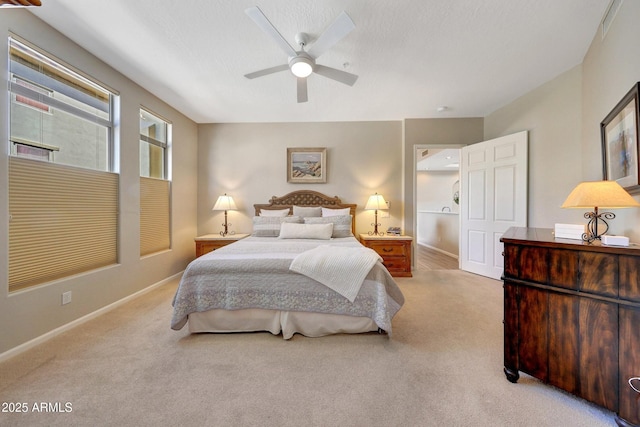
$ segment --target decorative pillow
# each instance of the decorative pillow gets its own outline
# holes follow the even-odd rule
[[[318,239],[327,240],[331,238],[333,229],[333,223],[321,224],[310,224],[288,223],[283,223],[278,238],[283,239]]]
[[[288,216],[290,211],[288,208],[286,209],[275,210],[269,209],[261,209],[260,212],[260,216],[267,217],[279,217]]]
[[[324,208],[323,206],[322,211],[322,217],[339,216],[350,215],[350,208],[333,209],[329,208]]]
[[[332,237],[336,238],[341,237],[348,237],[352,236],[352,215],[343,215],[339,216],[325,217],[318,217],[304,218],[304,224],[320,224],[333,223],[333,228]]]
[[[293,215],[295,216],[306,217],[320,217],[322,214],[322,208],[318,206],[319,207],[311,207],[293,206]]]
[[[280,233],[282,223],[302,223],[302,218],[297,216],[270,217],[268,216],[255,216],[253,219],[253,229],[252,236],[261,237],[277,237]]]

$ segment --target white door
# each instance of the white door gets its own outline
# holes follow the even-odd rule
[[[461,181],[460,194],[461,200],[460,207],[460,269],[496,279],[501,279],[503,269],[503,245],[499,240],[504,232],[511,226],[527,226],[528,131],[523,131],[518,133],[463,147],[461,153],[460,171]]]

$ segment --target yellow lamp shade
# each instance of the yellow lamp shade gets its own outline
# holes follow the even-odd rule
[[[615,181],[596,181],[592,182],[582,182],[571,192],[563,204],[561,208],[619,208],[640,207],[640,204],[623,188]]]

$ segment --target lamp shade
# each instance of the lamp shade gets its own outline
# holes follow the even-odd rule
[[[216,211],[217,210],[225,210],[223,211],[232,210],[237,210],[237,208],[234,202],[233,198],[225,193],[224,195],[218,197],[218,198],[212,210]]]
[[[623,188],[615,181],[595,181],[593,182],[583,182],[577,185],[569,195],[563,204],[561,208],[619,208],[640,207],[640,204]]]
[[[375,194],[370,196],[365,207],[365,210],[387,210],[388,208],[387,204],[383,196],[378,194],[379,193],[375,193]]]

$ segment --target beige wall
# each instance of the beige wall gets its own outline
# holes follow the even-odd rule
[[[490,139],[525,130],[529,130],[529,172],[528,225],[534,227],[553,227],[555,223],[580,223],[581,212],[561,209],[561,205],[567,196],[580,179],[581,163],[581,67],[577,66],[485,118],[485,138]]]
[[[11,31],[105,84],[120,92],[121,119],[119,132],[120,140],[120,179],[119,264],[99,270],[7,295],[8,247],[8,223],[9,213],[7,209],[8,164],[7,149],[0,150],[0,240],[0,354],[115,302],[183,270],[195,254],[193,240],[196,230],[197,146],[197,125],[97,59],[25,10],[13,9],[0,12],[0,33],[6,35]],[[173,122],[172,250],[140,260],[139,250],[139,110],[141,105]],[[9,104],[7,89],[0,92],[0,129],[6,130]],[[72,290],[72,303],[61,306],[61,293]],[[6,38],[0,45],[0,57],[8,58]],[[2,61],[2,82],[8,79],[7,61]],[[8,147],[7,132],[3,132],[2,145]]]
[[[637,21],[640,16],[640,1],[624,1],[603,41],[600,31],[597,32],[583,61],[582,96],[582,171],[581,180],[602,180],[602,162],[600,128],[599,124],[622,98],[640,78],[640,57],[637,53],[637,42],[640,38],[640,27]],[[610,222],[612,234],[626,235],[636,242],[640,242],[640,209],[620,209],[613,211],[618,217]],[[634,199],[640,200],[637,194]]]
[[[295,190],[309,189],[341,198],[344,203],[357,203],[356,233],[365,233],[371,229],[373,214],[363,210],[369,196],[375,192],[382,194],[390,203],[390,218],[380,219],[383,228],[401,223],[402,210],[402,163],[401,122],[397,121],[382,122],[277,123],[253,124],[208,124],[199,126],[198,172],[198,234],[218,233],[224,220],[224,212],[211,212],[212,207],[218,196],[226,192],[234,198],[239,211],[229,213],[229,221],[233,224],[232,229],[238,233],[250,233],[252,228],[253,203],[267,203],[272,196],[281,196]],[[286,147],[326,147],[328,164],[327,183],[306,185],[286,183]]]
[[[568,71],[485,118],[485,138],[492,138],[523,130],[529,130],[529,225],[536,227],[553,227],[557,222],[584,223],[583,210],[564,210],[560,207],[569,192],[581,181],[602,179],[602,159],[600,135],[600,122],[635,83],[640,80],[640,56],[633,54],[637,49],[635,45],[640,36],[640,28],[634,20],[640,15],[640,2],[624,2],[606,37],[603,41],[599,28],[594,30],[595,35],[582,64]],[[610,222],[612,234],[622,234],[630,237],[632,241],[640,241],[640,209],[620,209],[614,211],[618,218]]]

